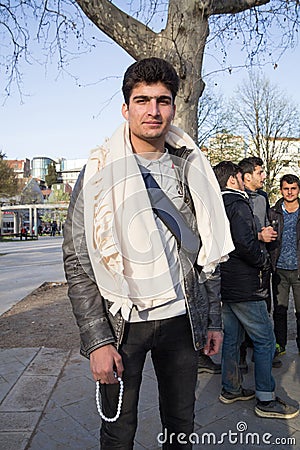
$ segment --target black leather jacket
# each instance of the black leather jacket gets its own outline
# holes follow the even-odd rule
[[[125,321],[119,312],[113,317],[109,311],[111,304],[108,300],[103,298],[96,283],[88,253],[84,228],[84,206],[82,190],[85,167],[79,176],[73,192],[64,229],[63,255],[65,272],[68,285],[68,294],[72,304],[74,314],[80,331],[81,343],[81,353],[88,358],[90,353],[99,347],[109,344],[113,344],[118,348],[122,340]],[[199,283],[200,273],[199,268],[193,266],[181,251],[180,253],[181,266],[185,276],[184,280],[187,312],[190,320],[195,351],[203,348],[206,342],[207,330],[221,330],[220,301],[220,278],[219,269],[204,283]],[[196,224],[192,211],[192,201],[189,190],[185,188],[184,179],[184,164],[191,151],[184,148],[178,149],[168,148],[173,159],[179,183],[182,187],[184,202],[190,206],[191,217],[186,218],[194,229]]]

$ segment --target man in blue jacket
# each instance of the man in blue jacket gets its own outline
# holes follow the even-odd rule
[[[224,336],[222,354],[222,391],[219,398],[222,403],[229,404],[241,400],[250,400],[256,396],[257,400],[255,412],[259,417],[288,419],[295,417],[299,412],[298,408],[285,403],[275,395],[275,383],[272,373],[272,362],[275,349],[275,340],[272,323],[269,316],[265,299],[267,293],[262,284],[262,270],[269,264],[265,253],[261,251],[259,243],[253,214],[246,194],[244,190],[241,168],[230,161],[223,161],[214,168],[215,173],[219,182],[235,248],[230,254],[229,260],[221,264],[221,284],[222,314],[224,330]],[[244,338],[244,329],[253,342],[255,367],[255,391],[242,388],[242,378],[239,367],[240,345]]]

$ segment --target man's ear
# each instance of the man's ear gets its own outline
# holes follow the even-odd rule
[[[176,110],[176,106],[174,103],[173,108],[173,115],[172,119],[173,121],[175,116]]]
[[[123,103],[122,106],[122,111],[121,109],[122,114],[126,121],[127,119],[128,121],[128,105],[125,103]]]
[[[244,173],[243,177],[243,181],[249,182],[249,180],[250,182],[252,178],[252,174],[245,172],[247,173]]]
[[[226,186],[226,187],[231,188],[234,186],[235,186],[235,181],[236,181],[234,176],[230,175],[227,181]]]
[[[236,182],[236,178],[232,175],[230,175],[229,179],[231,184],[235,184]]]

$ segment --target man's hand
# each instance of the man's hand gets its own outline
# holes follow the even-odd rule
[[[93,375],[95,381],[99,381],[103,384],[114,384],[118,383],[116,376],[115,378],[114,370],[117,374],[117,377],[121,377],[124,369],[121,356],[113,345],[108,344],[93,351],[90,355],[90,368]]]
[[[277,239],[278,233],[274,230],[272,226],[267,226],[269,227],[263,227],[261,231],[261,232],[258,233],[258,239],[266,243],[272,242],[273,241]]]
[[[221,331],[208,331],[207,338],[207,342],[204,348],[204,354],[211,356],[217,354],[220,350],[223,339],[223,336]]]

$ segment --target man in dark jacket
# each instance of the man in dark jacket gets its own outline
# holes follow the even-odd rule
[[[267,251],[266,244],[275,240],[277,236],[277,232],[270,225],[268,217],[268,211],[270,207],[267,194],[262,188],[266,177],[262,159],[258,157],[247,157],[238,163],[242,170],[242,176],[246,192],[249,198],[249,202],[252,209],[257,230],[261,250],[266,253]],[[263,281],[268,292],[266,298],[268,310],[270,313],[271,309],[270,280],[270,270],[263,274]]]
[[[258,157],[253,156],[245,158],[238,163],[242,170],[242,177],[251,208],[252,209],[257,230],[260,247],[263,252],[267,254],[266,244],[273,241],[277,238],[277,233],[269,223],[268,215],[268,211],[270,207],[268,197],[266,192],[262,190],[266,176],[262,159]],[[271,279],[271,270],[269,266],[264,270],[262,272],[262,282],[266,293],[265,300],[267,303],[268,312],[270,313],[272,305],[271,304],[271,291],[270,287]],[[252,342],[246,334],[245,341],[241,344],[240,365],[241,369],[246,373],[248,369],[247,360],[247,348],[252,346]],[[282,362],[276,357],[274,357],[272,366],[277,368],[282,366]]]
[[[278,229],[278,239],[269,245],[272,267],[274,272],[273,277],[274,312],[273,311],[274,329],[277,345],[277,355],[284,354],[287,341],[287,315],[290,289],[292,288],[295,306],[297,326],[297,335],[296,340],[299,352],[300,354],[300,218],[299,209],[300,201],[299,197],[300,187],[300,181],[298,177],[292,174],[285,174],[280,181],[280,190],[282,197],[269,212],[270,220]]]
[[[222,391],[219,398],[222,403],[229,404],[239,400],[249,400],[256,396],[257,400],[255,412],[260,417],[288,419],[294,417],[299,413],[299,409],[286,404],[275,395],[275,383],[272,373],[272,361],[275,349],[275,340],[272,323],[269,316],[265,300],[266,293],[262,286],[261,273],[267,262],[266,254],[261,251],[257,235],[257,231],[252,211],[244,187],[241,170],[239,166],[229,161],[222,161],[214,169],[221,188],[225,207],[235,248],[230,254],[229,260],[221,264],[221,284],[222,314],[224,330],[224,336],[222,354]],[[255,367],[255,391],[242,388],[242,379],[239,367],[240,345],[244,337],[244,329],[253,342]]]

